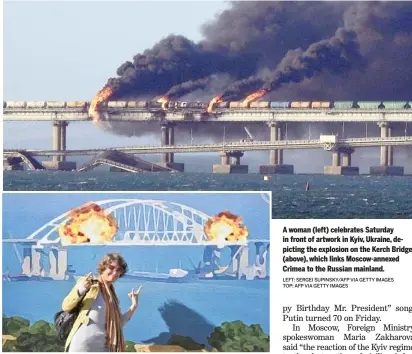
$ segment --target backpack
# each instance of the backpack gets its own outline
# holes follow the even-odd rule
[[[72,311],[60,311],[55,314],[54,319],[55,326],[58,333],[58,336],[60,340],[66,340],[70,332],[71,331],[76,320],[78,315],[78,312]]]
[[[82,302],[85,295],[85,293],[78,302],[77,306],[73,310],[69,311],[60,311],[55,314],[54,319],[54,323],[58,334],[58,338],[65,341],[69,335],[78,316],[80,311]]]

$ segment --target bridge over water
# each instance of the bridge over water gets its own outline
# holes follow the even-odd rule
[[[264,235],[265,238],[238,242],[219,242],[209,241],[203,230],[204,225],[211,217],[203,212],[183,204],[159,200],[131,199],[114,199],[93,202],[105,208],[106,213],[111,213],[116,219],[119,229],[112,241],[103,243],[107,246],[126,247],[161,246],[165,247],[176,246],[208,247],[214,250],[224,247],[230,247],[232,260],[227,272],[235,273],[238,278],[242,277],[251,278],[251,274],[256,275],[258,270],[261,277],[265,277],[268,272],[266,260],[269,244],[269,235]],[[69,211],[56,217],[33,232],[25,238],[13,239],[3,239],[3,244],[10,244],[23,248],[23,256],[21,257],[22,273],[28,276],[49,276],[55,279],[63,280],[67,278],[68,260],[68,252],[71,247],[88,247],[99,246],[103,244],[64,244],[58,234],[59,225],[67,222]],[[42,257],[48,258],[50,269],[43,269],[41,262]],[[249,255],[255,256],[249,263]]]
[[[285,140],[274,142],[268,141],[246,142],[227,143],[215,144],[160,146],[146,146],[124,147],[105,149],[66,150],[62,151],[48,150],[22,150],[4,149],[4,156],[7,158],[22,158],[28,165],[32,169],[37,169],[41,164],[35,160],[34,156],[75,156],[94,155],[99,154],[94,159],[77,170],[82,171],[87,171],[99,165],[106,165],[127,171],[133,172],[146,171],[171,171],[172,169],[165,166],[147,162],[131,155],[136,154],[182,153],[219,152],[222,158],[222,165],[228,165],[227,160],[231,157],[238,159],[239,163],[235,162],[236,165],[240,165],[240,158],[244,151],[260,151],[278,149],[284,150],[293,149],[309,149],[320,148],[331,151],[335,154],[345,154],[350,155],[355,147],[363,147],[412,146],[412,137],[405,136],[403,137],[369,138],[336,139],[335,142],[326,142],[321,139],[303,140]],[[350,163],[346,162],[346,166],[350,167]]]
[[[110,122],[120,121],[140,123],[158,122],[161,132],[161,147],[145,147],[117,148],[111,150],[135,154],[160,153],[162,158],[158,165],[171,170],[183,171],[185,165],[175,162],[174,153],[205,152],[218,152],[222,159],[222,163],[213,167],[213,171],[223,173],[248,172],[248,167],[239,163],[244,151],[261,150],[270,150],[269,165],[260,165],[260,173],[268,174],[275,173],[293,173],[293,165],[284,164],[283,153],[284,149],[301,149],[320,148],[324,146],[318,141],[291,141],[285,140],[285,124],[294,122],[309,123],[315,122],[330,123],[371,123],[378,124],[381,130],[381,140],[372,138],[358,139],[345,139],[332,148],[332,166],[325,166],[325,174],[358,174],[359,168],[351,166],[351,155],[356,147],[373,146],[380,146],[380,165],[371,167],[370,174],[403,174],[403,167],[393,165],[393,146],[409,145],[409,137],[392,137],[392,124],[405,124],[405,132],[408,123],[412,121],[412,109],[350,109],[344,110],[331,108],[325,109],[276,109],[268,108],[230,109],[217,109],[213,114],[191,109],[169,110],[129,108],[101,108],[101,117]],[[106,149],[93,149],[66,151],[66,128],[70,121],[90,121],[88,114],[83,108],[56,108],[52,109],[30,108],[4,108],[4,121],[51,121],[53,129],[53,151],[37,151],[33,150],[21,151],[23,156],[52,156],[52,160],[43,162],[44,168],[72,170],[76,168],[75,163],[66,161],[66,156],[105,153]],[[241,143],[191,146],[185,145],[175,145],[175,127],[179,124],[213,124],[211,123],[255,124],[267,124],[270,134],[270,142]],[[15,156],[19,152],[5,151],[11,154],[6,156]],[[105,163],[122,168],[106,159]],[[13,168],[9,162],[7,168]]]

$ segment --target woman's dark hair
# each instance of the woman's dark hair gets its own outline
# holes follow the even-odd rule
[[[128,266],[126,262],[122,256],[118,253],[107,253],[100,262],[97,267],[98,274],[102,274],[105,269],[109,266],[112,261],[116,261],[121,269],[121,272],[119,277],[121,277],[127,272],[128,268]]]

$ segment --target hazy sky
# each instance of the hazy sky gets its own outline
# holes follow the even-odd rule
[[[116,70],[125,60],[132,60],[133,56],[151,47],[162,38],[170,34],[181,34],[192,40],[197,41],[201,39],[200,26],[227,7],[227,3],[219,1],[165,2],[121,2],[117,1],[105,2],[68,1],[48,2],[26,2],[4,1],[4,100],[79,100],[90,101],[94,94],[106,84],[108,78],[116,76]],[[90,123],[72,123],[68,128],[67,148],[88,148],[92,139],[94,147],[146,144],[154,138],[133,138],[121,137],[101,131]],[[4,127],[4,147],[51,148],[52,142],[52,134],[51,123],[23,123],[5,122]]]

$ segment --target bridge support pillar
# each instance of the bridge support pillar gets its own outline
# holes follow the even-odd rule
[[[380,165],[383,166],[388,166],[388,146],[381,146],[380,151]],[[378,124],[381,129],[381,138],[385,138],[390,136],[389,131],[391,130],[390,129],[389,125],[385,122],[382,122]]]
[[[343,152],[342,155],[342,166],[344,167],[351,166],[351,155],[353,151],[349,152]]]
[[[57,263],[56,272],[56,279],[63,280],[67,279],[66,278],[66,274],[68,267],[68,262],[67,249],[63,248],[58,248],[57,250],[57,254],[56,265]]]
[[[213,164],[213,173],[229,174],[236,173],[248,173],[248,165],[240,165],[240,159],[244,154],[240,151],[235,151],[225,152],[226,151],[218,153],[221,158],[221,164]],[[229,160],[232,159],[232,161]]]
[[[238,262],[238,258],[237,256],[241,246],[235,245],[237,246],[229,246],[229,247],[231,251],[231,267],[229,268],[229,272],[233,274],[237,274],[239,265]]]
[[[359,175],[359,168],[351,166],[351,155],[355,150],[351,148],[342,147],[332,150],[332,166],[324,166],[324,175]]]
[[[248,279],[249,260],[248,256],[249,254],[249,250],[248,245],[244,245],[246,246],[241,246],[241,249],[239,257],[239,265],[237,277],[240,279],[244,276]]]
[[[249,263],[248,254],[249,256],[249,251],[248,244],[244,246],[229,246],[231,253],[231,263],[232,265],[228,272],[233,274],[239,279],[244,276],[246,277],[248,273]]]
[[[168,135],[169,145],[172,146],[174,145],[174,130],[175,126],[170,124],[168,128]],[[174,153],[170,152],[168,155],[168,161],[169,163],[173,163],[174,161]]]
[[[50,267],[49,276],[53,278],[54,279],[56,279],[58,272],[58,251],[55,249],[50,249],[49,256]]]
[[[393,160],[393,146],[381,146],[380,151],[380,166],[370,166],[370,175],[404,175],[404,167],[398,166],[393,166],[394,161]],[[381,138],[392,137],[392,128],[388,122],[379,122],[378,125],[381,129]]]
[[[40,264],[41,255],[35,247],[31,247],[32,252],[32,256],[31,261],[32,261],[31,268],[31,275],[40,276],[41,274],[41,262]]]
[[[279,139],[279,137],[280,123],[276,122],[274,123],[269,123],[270,131],[270,141],[273,142],[273,143],[278,141]],[[278,150],[270,150],[270,159],[269,163],[273,165],[278,164]]]
[[[269,275],[268,272],[267,257],[269,253],[269,243],[266,244],[262,242],[257,242],[255,243],[256,253],[256,257],[254,265],[254,274],[255,278],[265,278]]]
[[[30,245],[26,245],[23,249],[22,272],[22,274],[30,277],[34,275],[36,276],[40,276],[41,274],[41,267],[40,260],[41,256],[40,252],[37,251],[36,248]]]
[[[338,151],[333,151],[332,154],[332,165],[333,167],[337,167],[340,166],[340,152]]]
[[[64,121],[61,121],[60,136],[60,150],[65,151],[66,149],[66,127],[68,126],[68,122]],[[59,161],[66,161],[66,157],[64,156],[59,156]]]
[[[161,128],[161,146],[168,146],[169,144],[169,140],[168,129],[167,125],[162,125]],[[165,164],[168,162],[168,153],[163,153],[162,156],[161,162]]]
[[[53,140],[53,150],[58,151],[62,150],[61,149],[61,125],[60,121],[59,121],[51,123],[53,124],[52,128],[53,134],[52,138]],[[59,156],[53,156],[52,160],[55,164],[56,163],[61,160]]]
[[[283,149],[277,149],[275,150],[270,150],[269,165],[259,165],[259,174],[294,174],[294,165],[289,165],[283,164]],[[269,122],[270,134],[270,141],[274,143],[278,141],[283,140],[284,136],[284,132],[283,125],[279,122]]]
[[[219,155],[221,158],[221,165],[229,165],[230,161],[230,158],[229,153],[225,152],[220,152]]]
[[[244,154],[243,152],[239,151],[235,151],[231,153],[230,156],[232,160],[232,165],[240,165],[240,159]]]
[[[283,149],[278,149],[277,152],[277,164],[282,165],[283,163]],[[283,127],[282,125],[279,125],[278,130],[278,139],[279,141],[283,140],[284,136]]]
[[[170,146],[174,145],[175,138],[174,137],[174,133],[175,123],[167,123],[161,125],[161,146]],[[177,171],[182,172],[184,171],[184,163],[178,163],[174,162],[174,152],[169,153],[163,153],[161,159],[160,165],[171,168]]]
[[[68,124],[66,121],[53,121],[52,124],[53,138],[52,136],[53,142],[53,150],[57,151],[61,151],[66,150],[66,128]],[[63,170],[70,171],[76,169],[76,163],[67,161],[64,156],[53,156],[52,160],[46,161],[42,163],[46,169],[55,170]]]
[[[23,258],[21,266],[22,266],[22,274],[24,275],[31,276],[32,260],[32,253],[31,246],[26,246],[24,247],[23,248]]]

